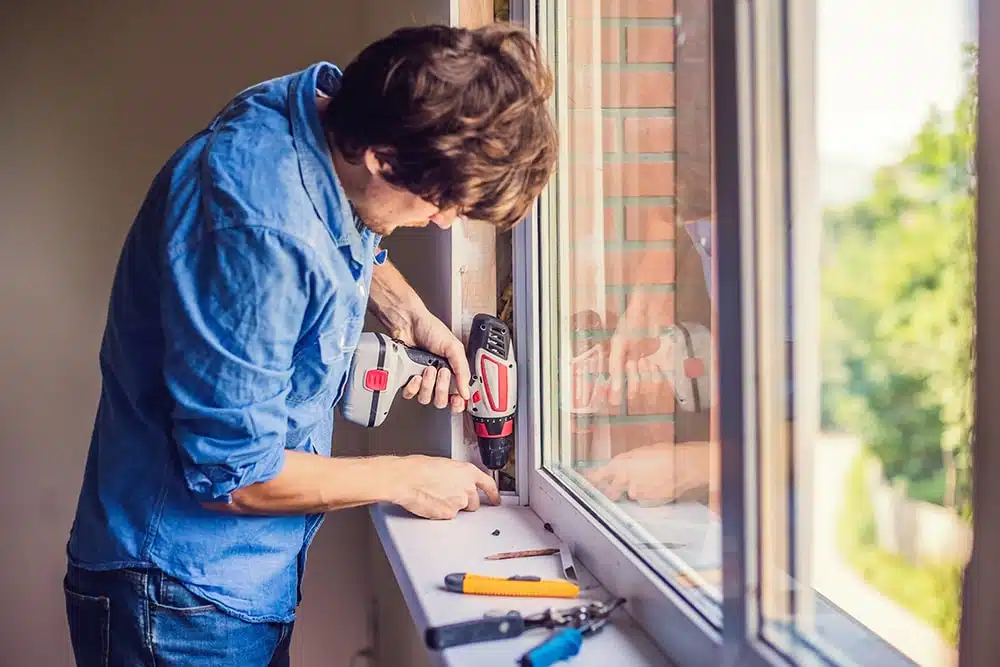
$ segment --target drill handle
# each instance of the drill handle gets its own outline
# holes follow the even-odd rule
[[[458,393],[456,376],[448,361],[443,357],[419,348],[407,346],[399,341],[395,341],[399,348],[404,351],[405,357],[402,363],[404,376],[400,385],[405,385],[412,377],[421,376],[428,366],[438,370],[446,368],[452,372],[449,388],[450,393],[454,394]]]
[[[414,363],[424,367],[431,366],[437,369],[446,368],[451,368],[448,362],[445,358],[422,349],[403,345],[407,357]]]

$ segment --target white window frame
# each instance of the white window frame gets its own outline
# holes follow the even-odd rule
[[[817,652],[802,644],[777,650],[762,638],[758,599],[760,544],[758,537],[757,439],[759,431],[755,361],[759,353],[754,333],[758,321],[757,276],[753,270],[762,250],[754,243],[761,206],[776,203],[782,218],[808,219],[818,213],[815,146],[797,139],[776,157],[764,156],[777,171],[761,171],[762,154],[755,151],[754,140],[790,126],[793,137],[814,137],[815,0],[785,0],[772,3],[743,0],[714,0],[712,40],[715,153],[727,159],[713,159],[717,205],[714,263],[730,270],[712,279],[717,301],[719,334],[719,391],[723,552],[722,629],[713,624],[598,518],[558,477],[542,467],[541,446],[554,427],[543,422],[542,399],[547,380],[543,367],[551,358],[541,343],[552,336],[548,289],[541,289],[548,238],[540,232],[539,220],[546,220],[552,193],[566,192],[558,174],[528,219],[516,228],[514,235],[515,334],[520,393],[516,430],[518,495],[571,546],[579,560],[613,593],[628,598],[627,610],[671,660],[684,667],[830,664]],[[566,16],[566,0],[511,0],[511,20],[526,24],[542,39],[546,53],[564,58],[566,33],[563,29],[555,45],[544,43],[548,26],[540,8],[554,2],[560,16]],[[980,507],[986,494],[976,495],[976,544],[991,540],[1000,545],[1000,530],[993,514],[1000,514],[1000,495],[993,509]],[[754,24],[769,31],[791,25],[783,50],[754,39]],[[999,104],[1000,80],[981,75],[981,110]],[[1000,361],[976,369],[979,386],[1000,385]],[[1000,137],[980,131],[980,154],[1000,159]],[[991,220],[990,211],[1000,209],[999,184],[979,204],[979,220]],[[1000,462],[979,457],[975,474],[976,481],[1000,475]],[[977,424],[977,441],[982,442],[984,431],[1000,435],[1000,410]],[[798,251],[818,243],[818,230],[792,229]],[[988,32],[987,14],[1000,21],[1000,9],[986,0],[980,0],[980,33]],[[1000,318],[990,322],[980,308],[976,316],[981,338],[988,330],[1000,337]],[[997,578],[997,568],[985,565],[982,572],[970,568],[970,577],[986,585]],[[980,37],[981,63],[999,62],[987,38]],[[980,238],[977,251],[990,247],[1000,250],[1000,233]],[[789,66],[778,76],[763,66],[786,55]],[[1000,286],[1000,269],[980,270],[980,292],[986,278]],[[794,323],[796,339],[815,334],[800,316]],[[794,277],[797,291],[814,279],[799,266]],[[795,365],[814,366],[818,361],[796,350]],[[789,197],[785,197],[789,167],[798,176]],[[816,409],[796,396],[796,414]],[[998,659],[970,662],[963,656],[962,667],[1000,663]],[[797,521],[807,521],[808,499],[800,503]],[[800,533],[794,547],[801,555],[809,545]],[[988,642],[995,633],[985,631],[975,635],[977,644]],[[981,183],[997,176],[987,168],[980,171]],[[557,109],[560,132],[566,133],[565,114]],[[962,654],[972,655],[972,646],[963,641]],[[836,647],[822,647],[828,659]],[[980,361],[992,359],[979,348]]]

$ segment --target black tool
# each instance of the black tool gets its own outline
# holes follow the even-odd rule
[[[609,621],[606,615],[599,618],[592,618],[585,621],[578,627],[563,627],[545,641],[520,657],[518,663],[519,667],[547,667],[571,658],[578,654],[585,638],[593,635],[600,631]]]
[[[427,628],[425,635],[425,642],[430,649],[440,650],[455,646],[517,637],[529,630],[543,628],[547,629],[570,628],[580,631],[589,636],[599,628],[590,629],[593,624],[598,623],[602,626],[611,613],[626,601],[623,597],[609,603],[597,602],[579,605],[561,610],[550,609],[538,614],[523,616],[515,610],[501,615],[487,615],[480,619]]]

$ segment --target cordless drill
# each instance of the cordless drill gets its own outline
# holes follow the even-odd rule
[[[513,444],[513,420],[516,407],[516,369],[510,329],[502,320],[486,314],[478,314],[474,317],[466,351],[471,372],[470,399],[467,406],[477,438],[479,451],[483,464],[495,474],[508,463]],[[388,415],[396,397],[412,377],[421,375],[428,365],[437,369],[448,367],[447,359],[423,350],[409,347],[391,337],[375,332],[363,332],[353,356],[343,399],[339,410],[348,421],[370,428],[380,426]]]

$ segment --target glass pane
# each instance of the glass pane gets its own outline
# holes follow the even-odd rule
[[[641,3],[575,0],[563,3],[543,3],[550,53],[556,53],[557,103],[563,154],[553,196],[545,203],[544,277],[548,292],[543,314],[550,324],[543,336],[551,353],[545,422],[549,430],[543,445],[543,463],[640,553],[718,622],[720,534],[717,512],[718,479],[713,431],[713,315],[710,296],[713,217],[709,2],[685,0]]]
[[[793,315],[788,330],[792,364],[788,459],[763,459],[761,476],[791,483],[784,514],[773,518],[764,508],[761,531],[792,516],[785,558],[764,544],[764,562],[792,561],[796,582],[792,619],[800,637],[847,662],[862,665],[954,665],[960,613],[960,578],[971,546],[969,457],[972,397],[971,372],[975,199],[972,167],[974,71],[974,5],[966,0],[816,0],[815,137],[789,135],[792,142],[815,142],[818,160],[803,171],[818,170],[819,203],[816,218],[792,216],[789,304]],[[789,627],[789,608],[766,606],[763,610],[770,629]],[[801,168],[790,171],[793,191]]]

